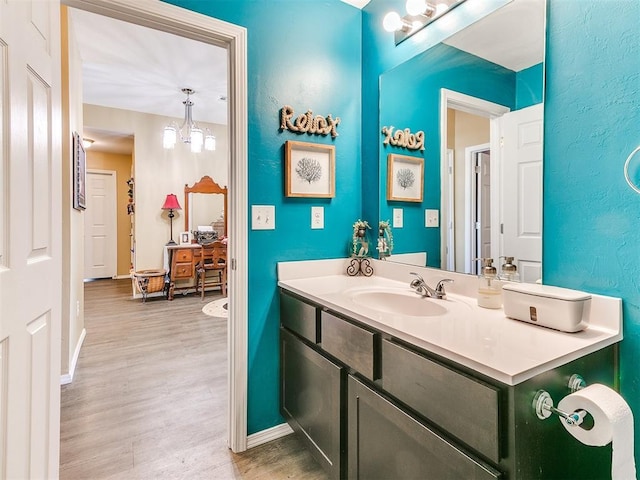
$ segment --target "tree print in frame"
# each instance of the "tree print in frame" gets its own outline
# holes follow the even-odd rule
[[[423,198],[424,173],[424,158],[393,154],[388,154],[387,169],[387,200],[392,201],[422,202]]]
[[[335,194],[335,146],[295,141],[286,141],[285,146],[285,196],[292,197],[333,198]]]

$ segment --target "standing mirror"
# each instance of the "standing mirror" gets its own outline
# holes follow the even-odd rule
[[[185,197],[184,201],[185,209],[185,230],[192,232],[200,227],[211,227],[213,231],[217,233],[218,238],[226,237],[227,233],[227,187],[220,187],[210,176],[203,176],[200,181],[196,182],[191,186],[185,185],[184,192]]]
[[[392,220],[402,214],[403,227],[393,229],[395,253],[426,253],[428,266],[464,273],[476,273],[477,257],[492,257],[499,266],[499,256],[514,256],[523,281],[537,281],[541,276],[542,190],[542,158],[544,75],[545,0],[515,0],[435,46],[380,76],[380,128],[394,126],[397,130],[424,131],[425,150],[420,152],[387,145],[380,149],[380,220]],[[424,159],[424,195],[421,203],[386,200],[387,158],[388,154],[404,154]]]

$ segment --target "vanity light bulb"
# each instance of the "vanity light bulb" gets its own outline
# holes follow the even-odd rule
[[[383,28],[388,32],[394,32],[402,29],[403,25],[400,15],[396,12],[393,11],[386,14],[383,20]]]
[[[439,16],[445,13],[449,8],[449,7],[447,4],[443,3],[438,3],[436,6],[435,16]]]
[[[426,5],[426,0],[406,0],[406,9],[408,14],[413,16],[420,15],[425,11]]]

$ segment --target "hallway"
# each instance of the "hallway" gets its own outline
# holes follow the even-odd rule
[[[227,351],[226,340],[226,321],[205,315],[201,310],[204,304],[198,295],[178,296],[171,302],[153,297],[145,303],[130,298],[131,280],[101,280],[85,284],[85,321],[87,333],[78,362],[73,383],[62,387],[60,480],[99,479],[228,479],[288,478],[325,479],[325,474],[293,435],[262,445],[242,454],[233,454],[226,446]],[[209,294],[206,300],[211,302],[217,296]]]

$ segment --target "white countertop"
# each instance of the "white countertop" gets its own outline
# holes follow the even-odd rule
[[[375,273],[370,277],[359,276],[351,277],[346,274],[348,259],[293,262],[278,263],[278,286],[423,349],[442,356],[508,385],[515,385],[535,376],[622,340],[622,307],[620,299],[592,294],[589,325],[585,330],[575,333],[566,333],[506,318],[502,309],[493,310],[478,307],[474,294],[478,279],[472,276],[375,260],[371,260]],[[424,299],[430,302],[446,302],[449,313],[441,316],[419,317],[385,313],[354,302],[348,292],[353,289],[374,288],[409,290],[409,282],[414,278],[409,273],[414,271],[423,276],[428,285],[433,286],[442,278],[452,278],[456,282],[446,285],[448,300]]]

